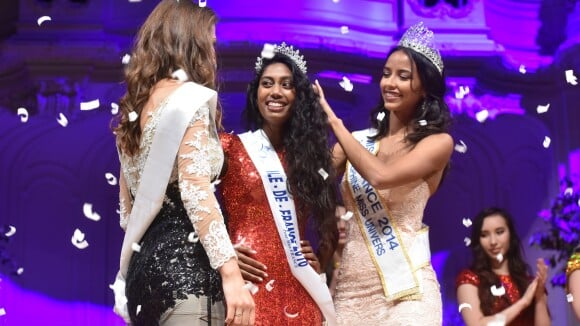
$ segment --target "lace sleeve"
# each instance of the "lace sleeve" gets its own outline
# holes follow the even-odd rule
[[[212,269],[217,269],[227,261],[236,255],[228,235],[224,222],[222,214],[211,186],[212,158],[216,157],[215,151],[221,150],[216,139],[212,144],[210,140],[208,107],[201,107],[199,112],[195,115],[187,129],[179,149],[178,156],[179,185],[183,202],[190,219],[209,258]]]
[[[119,175],[119,199],[120,221],[120,226],[125,232],[128,223],[129,215],[131,211],[132,205],[131,195],[130,195],[124,175],[122,168]]]

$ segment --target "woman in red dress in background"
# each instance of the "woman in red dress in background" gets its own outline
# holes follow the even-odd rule
[[[258,58],[256,65],[256,76],[249,86],[246,106],[243,116],[250,131],[239,135],[229,134],[220,135],[226,158],[220,186],[224,214],[227,218],[229,233],[238,253],[240,268],[245,279],[253,283],[258,289],[254,296],[256,307],[256,325],[321,325],[324,317],[330,325],[334,325],[334,309],[328,288],[319,275],[331,259],[336,245],[337,234],[334,214],[336,199],[330,152],[326,132],[326,116],[318,104],[318,100],[306,75],[306,66],[302,56],[284,44],[275,47],[272,58]],[[320,239],[318,260],[307,241],[298,242],[303,238],[309,217],[313,219]],[[292,217],[296,223],[289,226]]]
[[[480,212],[474,220],[472,228],[471,244],[474,260],[470,268],[462,271],[456,279],[457,291],[457,296],[460,312],[467,326],[476,325],[485,325],[496,320],[504,325],[519,326],[537,326],[552,325],[547,305],[547,296],[545,288],[545,283],[547,276],[547,267],[542,258],[537,259],[537,272],[534,278],[529,273],[529,267],[522,258],[521,242],[517,234],[510,214],[504,210],[497,208],[489,208]]]

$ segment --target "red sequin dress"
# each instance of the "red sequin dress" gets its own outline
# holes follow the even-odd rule
[[[257,252],[254,258],[266,265],[268,277],[259,285],[259,291],[253,296],[256,306],[256,325],[321,325],[323,320],[321,312],[309,294],[292,274],[275,224],[259,173],[251,160],[238,136],[230,134],[221,134],[220,137],[227,162],[227,171],[221,179],[220,189],[223,206],[227,220],[230,237],[235,244],[243,240],[245,244]],[[303,239],[306,224],[299,219],[300,234]],[[270,282],[273,287],[271,291],[266,290],[265,285]],[[283,162],[283,154],[278,152],[279,159]]]
[[[505,295],[500,297],[496,297],[492,310],[493,314],[499,313],[520,299],[521,296],[516,284],[509,275],[498,275],[499,278],[505,290]],[[480,283],[479,276],[471,270],[465,269],[456,277],[456,288],[463,284],[471,284],[478,287]],[[527,309],[519,314],[517,318],[510,323],[509,326],[534,326],[534,315],[527,313]]]

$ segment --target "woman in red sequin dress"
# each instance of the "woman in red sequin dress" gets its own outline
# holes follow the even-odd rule
[[[580,321],[580,251],[576,251],[569,259],[567,263],[566,275],[567,277],[566,289],[568,294],[567,295],[571,298],[567,300],[571,305],[573,311],[578,321]]]
[[[220,135],[226,158],[220,186],[224,214],[227,218],[229,233],[238,253],[240,267],[245,279],[254,283],[258,290],[254,296],[256,307],[256,325],[322,325],[323,313],[311,295],[293,273],[276,222],[278,207],[271,208],[268,193],[280,194],[287,185],[290,196],[281,198],[294,200],[297,219],[297,235],[292,229],[286,230],[292,234],[288,241],[292,241],[296,235],[303,239],[308,218],[312,218],[319,235],[319,261],[307,242],[296,243],[296,255],[304,255],[316,272],[304,262],[320,291],[328,293],[328,303],[334,313],[328,288],[319,275],[332,256],[337,238],[334,210],[336,203],[334,182],[325,124],[326,116],[319,106],[306,74],[305,62],[293,49],[283,44],[275,47],[273,58],[258,58],[256,65],[256,76],[249,86],[246,108],[243,113],[249,132],[240,135],[230,134]],[[260,170],[261,164],[277,164],[287,177],[287,181],[274,184],[271,192],[269,181],[276,180],[270,170]],[[269,150],[271,157],[262,156],[262,149]]]
[[[537,260],[537,272],[534,278],[528,273],[529,267],[522,258],[520,240],[515,230],[512,218],[508,212],[498,208],[488,208],[477,215],[472,226],[471,246],[474,258],[472,266],[459,274],[456,281],[458,302],[463,319],[468,326],[487,324],[495,320],[502,321],[507,325],[522,326],[552,325],[547,305],[547,296],[545,288],[545,283],[547,276],[547,267],[542,258]]]

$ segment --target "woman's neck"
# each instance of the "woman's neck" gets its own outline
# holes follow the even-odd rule
[[[509,275],[509,268],[507,259],[505,259],[501,262],[498,262],[494,260],[492,263],[492,270],[495,274],[500,275]]]
[[[389,128],[387,136],[395,136],[399,135],[402,136],[406,136],[409,132],[411,129],[410,125],[410,121],[406,121],[406,119],[401,119],[401,117],[392,111],[389,120]]]
[[[280,128],[274,128],[270,126],[263,126],[262,128],[265,133],[267,136],[270,142],[275,149],[279,149],[283,144],[282,137],[282,133]]]

